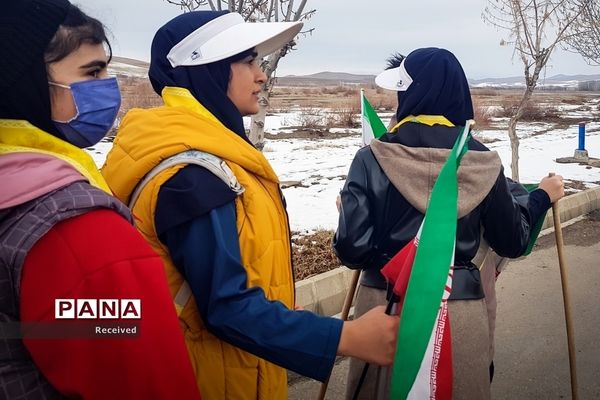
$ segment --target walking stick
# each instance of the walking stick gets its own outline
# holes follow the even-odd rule
[[[567,277],[567,269],[564,254],[564,248],[561,224],[560,219],[560,213],[558,201],[552,204],[553,219],[558,256],[564,307],[566,324],[570,370],[570,377],[572,400],[578,400],[578,393],[576,369],[576,359],[574,337],[574,333],[571,312],[570,300]],[[554,176],[554,173],[550,173],[549,176]]]
[[[359,279],[361,273],[361,269],[354,271],[352,275],[350,286],[345,298],[341,314],[342,321],[346,321],[348,317],[353,301]],[[324,400],[328,385],[329,376],[326,381],[321,384],[319,393],[318,400]]]

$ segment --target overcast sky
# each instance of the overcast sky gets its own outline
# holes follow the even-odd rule
[[[312,35],[300,38],[296,51],[287,56],[279,64],[278,75],[306,74],[324,71],[376,74],[384,68],[386,58],[393,52],[398,51],[405,54],[416,48],[433,46],[446,48],[457,56],[469,78],[521,76],[523,68],[518,59],[513,57],[512,46],[499,46],[502,38],[508,39],[506,34],[483,22],[481,15],[487,0],[308,0],[308,6],[317,9],[315,16],[305,24],[307,28],[315,28]],[[167,21],[181,12],[179,8],[162,0],[72,0],[91,15],[100,19],[112,33],[112,44],[116,55],[148,61],[151,40],[156,30]],[[559,50],[553,54],[546,71],[548,77],[558,74],[600,74],[600,67],[589,66],[579,55]]]

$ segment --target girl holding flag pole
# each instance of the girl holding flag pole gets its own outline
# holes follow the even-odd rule
[[[385,315],[381,307],[356,320],[346,322],[296,309],[288,219],[277,176],[262,153],[254,147],[246,135],[242,117],[258,112],[258,95],[267,78],[260,66],[260,59],[290,43],[303,26],[300,22],[272,23],[246,23],[238,13],[199,11],[179,15],[159,29],[152,43],[149,77],[154,89],[164,100],[165,106],[147,110],[132,110],[125,117],[102,172],[116,196],[131,206],[138,228],[164,261],[171,290],[202,395],[209,399],[287,399],[286,368],[318,380],[325,380],[331,371],[337,354],[357,357],[383,365],[391,365],[399,318]]]
[[[459,159],[461,168],[454,164],[454,177],[441,184],[455,189],[442,193],[434,184],[462,132],[466,121],[473,118],[473,108],[468,84],[460,63],[449,50],[425,48],[413,51],[396,67],[385,71],[375,79],[380,87],[398,91],[397,125],[387,134],[358,151],[352,163],[341,197],[339,224],[334,240],[334,249],[344,264],[363,270],[355,308],[357,315],[376,304],[383,304],[388,283],[380,271],[390,260],[399,261],[396,255],[414,240],[419,231],[421,248],[413,247],[414,265],[410,258],[403,261],[413,270],[401,293],[402,311],[398,343],[400,354],[394,366],[393,394],[403,397],[425,398],[486,399],[490,397],[488,319],[477,259],[477,251],[482,237],[503,257],[518,257],[526,251],[532,226],[563,193],[561,177],[543,178],[539,189],[531,193],[527,208],[518,204],[510,193],[499,157],[470,136]],[[424,304],[433,304],[427,315],[437,314],[450,270],[452,277],[447,304],[451,339],[442,342],[436,359],[427,359],[425,355],[432,332],[418,331],[419,318],[410,318]],[[352,360],[349,374],[347,397],[352,398],[363,364]],[[376,388],[376,370],[369,374],[358,398],[373,398]],[[427,286],[436,280],[442,285],[433,289]],[[378,398],[387,398],[389,393],[378,393]],[[421,273],[421,282],[412,279]],[[426,210],[428,215],[422,228]]]

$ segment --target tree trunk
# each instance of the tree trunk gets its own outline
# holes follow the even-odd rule
[[[520,144],[518,136],[516,132],[516,128],[518,120],[516,116],[510,118],[508,129],[508,134],[510,141],[512,158],[511,159],[511,176],[514,181],[519,181],[519,171],[518,167],[519,157],[519,144]]]
[[[533,86],[527,85],[514,115],[510,118],[508,128],[508,134],[511,145],[511,175],[512,179],[518,182],[519,180],[519,139],[516,130],[517,124],[523,114],[524,110],[528,103],[532,95],[535,85],[535,83]]]
[[[262,151],[264,147],[264,124],[266,117],[266,112],[269,102],[268,100],[269,94],[264,85],[260,93],[259,98],[259,112],[251,116],[250,134],[249,137],[250,141],[254,144],[256,148]]]
[[[267,58],[264,65],[264,70],[267,80],[263,86],[259,98],[259,112],[251,117],[250,131],[249,138],[256,148],[261,150],[264,146],[264,126],[266,115],[266,111],[269,104],[269,94],[275,79],[273,75],[274,71],[277,69],[278,63],[282,56],[284,50],[274,53]]]

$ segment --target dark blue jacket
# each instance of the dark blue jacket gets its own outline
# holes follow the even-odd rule
[[[333,366],[342,329],[342,320],[319,316],[311,312],[289,310],[282,303],[268,300],[261,288],[247,288],[247,277],[241,259],[233,191],[229,201],[222,196],[223,205],[212,204],[213,208],[206,207],[206,192],[199,183],[211,182],[211,186],[222,187],[229,190],[219,179],[210,177],[211,173],[198,166],[186,166],[163,185],[158,197],[155,219],[156,228],[161,240],[167,247],[174,263],[190,285],[201,316],[208,329],[217,337],[255,355],[305,376],[322,381],[328,377]],[[181,198],[188,198],[182,203]]]

